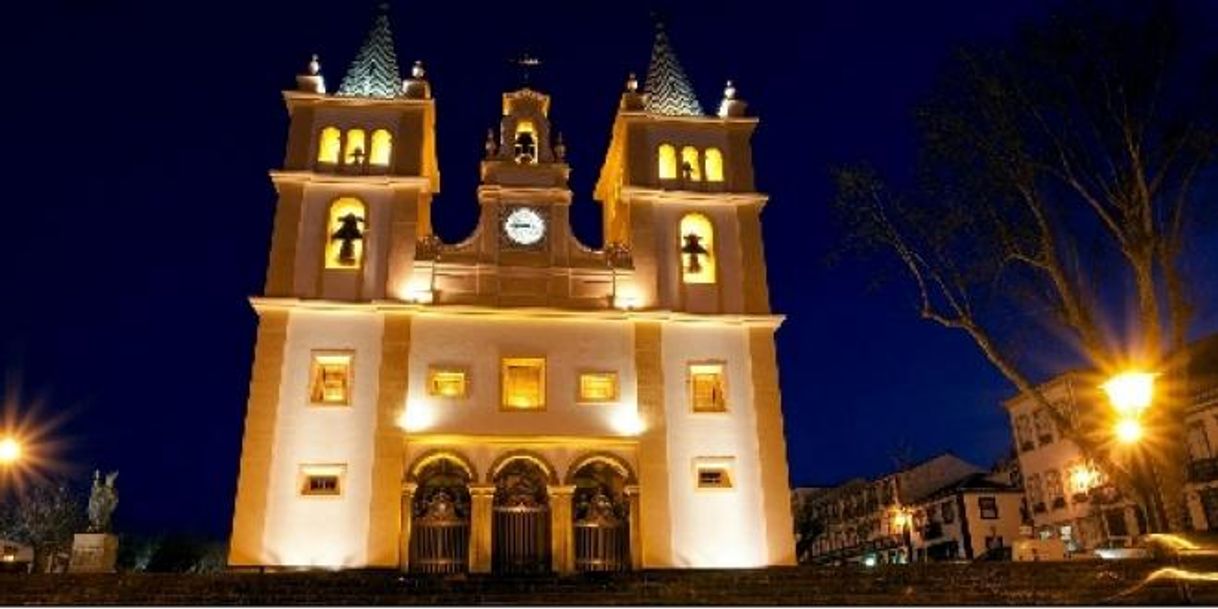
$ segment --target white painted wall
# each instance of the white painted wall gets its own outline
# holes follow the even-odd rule
[[[663,327],[662,341],[669,462],[669,487],[675,567],[751,567],[765,564],[767,553],[755,419],[753,406],[748,338],[744,327],[734,327],[669,324]],[[690,361],[721,360],[725,363],[728,413],[692,413],[688,393],[687,366]],[[734,457],[734,488],[730,490],[697,490],[693,460],[700,457]]]
[[[341,281],[340,277],[352,277],[362,272],[362,297],[369,299],[383,297],[386,280],[386,253],[390,235],[392,191],[389,187],[372,187],[349,184],[318,184],[308,184],[304,191],[295,262],[294,287],[296,294],[316,295],[318,280],[317,273],[323,269],[324,248],[327,242],[326,226],[331,203],[340,198],[353,197],[363,202],[367,208],[364,265],[360,271],[326,270],[328,278],[323,284],[322,297],[349,299],[353,296],[354,281]]]
[[[289,318],[272,460],[264,538],[264,563],[295,566],[310,565],[335,567],[356,566],[365,563],[371,486],[372,440],[375,422],[383,320],[379,315],[344,312],[310,312],[296,310]],[[308,403],[312,350],[354,350],[354,379],[351,406],[315,406]],[[301,496],[299,490],[301,464],[346,464],[347,470],[343,492],[339,497]]]
[[[624,426],[637,416],[637,383],[634,364],[633,323],[613,320],[503,319],[415,316],[412,326],[407,418],[414,433],[507,435],[512,434],[551,435],[629,436]],[[501,408],[500,366],[503,357],[546,357],[547,393],[545,411],[509,411]],[[579,372],[584,371],[617,371],[620,399],[615,403],[577,404]],[[430,397],[427,391],[427,374],[430,365],[450,365],[467,369],[468,397],[464,399]]]

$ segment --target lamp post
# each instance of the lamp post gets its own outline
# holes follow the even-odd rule
[[[893,528],[896,529],[901,536],[903,545],[905,552],[905,564],[913,563],[913,554],[911,534],[912,514],[908,508],[897,506],[892,519]]]
[[[1148,468],[1149,492],[1146,497],[1148,522],[1152,532],[1163,532],[1165,516],[1155,468],[1141,441],[1146,437],[1141,415],[1153,404],[1155,374],[1136,370],[1119,373],[1100,386],[1107,395],[1117,417],[1113,429],[1113,434],[1117,441],[1138,451],[1134,462]]]

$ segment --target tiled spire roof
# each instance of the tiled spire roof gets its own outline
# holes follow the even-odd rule
[[[344,77],[337,93],[341,96],[383,97],[396,97],[401,90],[402,82],[397,63],[393,37],[390,28],[387,4],[383,3],[372,27],[362,47]]]
[[[671,46],[662,21],[657,20],[655,40],[645,85],[646,96],[645,109],[651,113],[679,116],[702,116],[704,113],[691,84],[684,72]]]

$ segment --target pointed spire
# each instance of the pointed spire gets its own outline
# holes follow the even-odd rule
[[[338,95],[345,96],[382,97],[390,98],[398,95],[402,82],[398,68],[393,38],[390,28],[387,3],[381,3],[380,11],[361,49],[352,63],[339,88]]]
[[[693,89],[678,60],[669,41],[663,22],[657,18],[655,25],[655,40],[645,86],[647,95],[646,104],[646,111],[658,114],[681,116],[700,116],[704,115]]]

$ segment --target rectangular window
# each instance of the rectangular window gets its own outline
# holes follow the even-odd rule
[[[346,465],[306,465],[301,467],[301,473],[300,494],[306,496],[340,496],[343,490]]]
[[[467,379],[465,370],[453,368],[433,368],[429,368],[428,389],[428,394],[433,397],[454,398],[463,398],[467,396]]]
[[[351,401],[352,371],[352,354],[348,352],[314,352],[312,356],[310,391],[310,402],[314,404],[335,405],[349,405]]]
[[[980,512],[980,516],[982,519],[991,520],[998,519],[998,507],[996,498],[992,497],[982,497],[978,499],[978,504]]]
[[[689,364],[689,371],[691,404],[693,412],[723,412],[727,410],[723,367],[722,363]]]
[[[732,471],[733,459],[729,457],[701,457],[694,460],[694,467],[696,478],[696,488],[700,490],[727,489],[733,488],[734,482]]]
[[[616,372],[589,372],[579,374],[579,401],[584,402],[611,402],[618,399],[618,378]]]
[[[502,363],[502,405],[504,409],[519,410],[534,410],[543,409],[545,405],[545,358],[503,358]]]
[[[941,509],[942,519],[943,523],[948,524],[954,523],[955,517],[955,506],[950,502],[946,502],[942,504]]]

